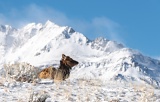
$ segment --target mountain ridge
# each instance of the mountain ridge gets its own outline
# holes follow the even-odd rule
[[[71,75],[71,79],[82,78],[99,78],[103,80],[124,80],[134,82],[132,81],[140,82],[144,82],[152,85],[159,88],[160,78],[160,61],[143,55],[140,52],[127,48],[123,45],[114,41],[109,40],[105,38],[100,37],[95,39],[96,40],[91,40],[86,37],[81,33],[77,32],[72,28],[67,26],[60,26],[48,20],[45,24],[37,23],[31,23],[27,25],[20,29],[16,29],[9,26],[0,26],[0,55],[2,59],[0,63],[5,64],[3,63],[26,62],[30,63],[35,66],[50,65],[54,63],[58,64],[62,53],[64,53],[78,60],[81,63],[73,69],[73,73]]]

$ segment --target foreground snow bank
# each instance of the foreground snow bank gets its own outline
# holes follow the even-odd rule
[[[142,84],[133,84],[117,82],[109,81],[111,82],[102,82],[101,80],[95,79],[86,80],[86,79],[69,80],[59,83],[51,83],[51,81],[46,81],[42,83],[31,83],[11,82],[6,82],[6,80],[1,78],[0,93],[0,99],[1,101],[14,102],[20,101],[21,102],[39,102],[39,100],[44,100],[47,102],[75,102],[79,101],[82,102],[90,101],[91,102],[99,101],[108,102],[122,102],[126,101],[131,102],[144,102],[142,101],[149,102],[159,102],[160,100],[160,90],[154,88],[148,85]]]

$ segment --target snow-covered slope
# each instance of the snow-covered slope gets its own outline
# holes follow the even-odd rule
[[[104,81],[113,80],[119,81],[138,82],[145,82],[150,84],[154,86],[160,86],[160,61],[143,55],[137,51],[124,47],[123,45],[118,43],[101,37],[94,40],[90,40],[82,34],[73,30],[73,28],[66,26],[61,27],[57,25],[50,21],[48,21],[44,24],[40,24],[31,23],[20,29],[16,29],[9,26],[0,26],[0,61],[1,65],[5,63],[22,62],[27,62],[35,66],[43,66],[47,65],[58,64],[62,53],[70,56],[74,59],[80,62],[79,65],[73,68],[70,79],[83,78],[96,79],[100,79]]]

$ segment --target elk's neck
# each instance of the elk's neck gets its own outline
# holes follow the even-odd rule
[[[60,64],[59,70],[60,69],[71,70],[71,67],[69,65],[65,64]]]

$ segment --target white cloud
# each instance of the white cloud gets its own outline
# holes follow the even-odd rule
[[[120,25],[117,23],[105,17],[96,17],[89,21],[82,20],[78,19],[70,19],[63,13],[53,8],[47,7],[41,7],[34,4],[33,4],[21,10],[13,9],[8,13],[8,16],[4,15],[5,14],[0,14],[0,23],[4,24],[8,24],[13,26],[16,27],[21,27],[28,23],[33,22],[39,23],[43,23],[47,21],[48,20],[50,20],[60,25],[67,25],[72,27],[77,31],[84,33],[88,37],[93,39],[93,38],[101,36],[106,37],[110,39],[122,42],[122,38],[120,36],[119,38]]]
[[[118,36],[118,32],[120,28],[120,25],[117,23],[105,17],[100,17],[98,18],[94,18],[92,22],[93,27],[95,28],[95,32],[98,33],[99,33],[103,36],[108,35],[109,38],[116,40],[121,40],[119,38],[121,37]]]

